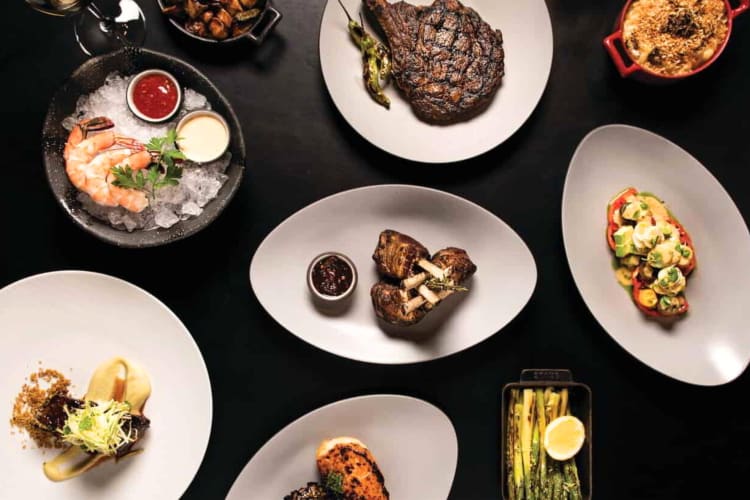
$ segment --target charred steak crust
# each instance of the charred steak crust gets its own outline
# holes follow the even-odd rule
[[[386,36],[392,53],[393,66],[392,77],[410,102],[416,115],[427,122],[446,124],[471,118],[486,108],[501,83],[504,72],[504,55],[502,34],[483,21],[477,12],[463,5],[457,0],[435,0],[432,5],[418,7],[402,1],[392,4],[385,0],[363,0],[378,22]]]

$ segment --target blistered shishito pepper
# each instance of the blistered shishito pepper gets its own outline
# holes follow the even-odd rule
[[[363,60],[363,78],[368,91],[375,101],[387,108],[390,106],[390,99],[384,94],[383,87],[390,77],[392,66],[389,49],[370,35],[363,27],[364,22],[358,22],[351,17],[341,1],[339,3],[346,14],[348,19],[348,30],[352,39],[360,49]]]

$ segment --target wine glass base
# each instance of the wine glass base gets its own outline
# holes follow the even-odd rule
[[[104,19],[98,14],[96,9],[85,10],[77,18],[75,29],[76,40],[83,51],[90,56],[103,54],[118,50],[127,46],[142,46],[145,39],[146,31],[145,16],[135,0],[119,0],[119,14],[110,19]]]

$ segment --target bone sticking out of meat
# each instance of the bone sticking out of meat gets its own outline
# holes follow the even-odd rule
[[[405,290],[410,290],[419,286],[430,277],[430,273],[425,272],[420,273],[405,279],[401,283],[401,287]]]
[[[441,281],[445,279],[445,270],[426,259],[421,259],[418,263],[419,267],[420,267],[429,273],[435,278]]]
[[[502,34],[482,19],[477,12],[455,0],[436,0],[430,5],[418,7],[402,1],[391,3],[387,0],[364,0],[365,5],[373,15],[385,34],[392,53],[392,77],[404,94],[419,118],[430,123],[447,124],[468,119],[478,114],[488,106],[501,83],[504,72],[504,54]]]
[[[436,305],[440,300],[440,299],[434,292],[424,285],[420,285],[417,290],[420,295],[432,305]]]
[[[422,306],[429,307],[428,311],[432,309],[432,307],[455,292],[452,290],[443,290],[436,294],[438,300],[437,303],[433,304],[427,301],[423,295],[419,295],[403,303],[403,314],[411,314],[415,311],[419,310]]]
[[[380,233],[378,244],[374,252],[373,257],[379,274],[393,279],[402,280],[411,276],[414,272],[417,262],[430,257],[428,250],[419,242],[408,236],[393,230],[386,230]]]
[[[424,308],[418,308],[405,313],[404,306],[409,300],[408,296],[404,290],[397,286],[386,282],[381,281],[372,286],[371,293],[371,297],[376,315],[388,323],[396,325],[405,326],[413,325],[421,320],[427,312]],[[424,300],[420,295],[419,299]]]

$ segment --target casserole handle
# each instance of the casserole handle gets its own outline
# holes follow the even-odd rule
[[[628,65],[623,58],[615,42],[618,41],[622,44],[622,31],[618,31],[606,37],[603,42],[605,48],[608,52],[621,76],[625,78],[628,77],[640,68],[637,64],[633,63]],[[750,0],[742,0],[745,1],[750,1]]]
[[[730,19],[734,19],[739,15],[750,9],[750,0],[740,0],[740,5],[736,8],[731,10],[729,15]]]
[[[525,369],[521,371],[520,380],[522,382],[572,382],[573,379],[571,371],[566,369]]]
[[[273,6],[269,0],[267,7],[261,17],[250,30],[247,35],[256,45],[260,45],[283,17],[283,15]],[[265,26],[260,31],[256,31],[256,28],[261,25]]]

